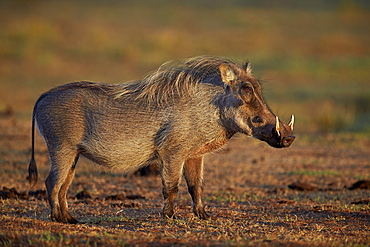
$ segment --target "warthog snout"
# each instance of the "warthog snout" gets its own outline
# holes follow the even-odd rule
[[[290,122],[287,124],[282,123],[276,115],[275,119],[275,123],[273,124],[269,124],[261,128],[261,130],[256,130],[256,133],[253,135],[258,139],[266,142],[270,145],[276,148],[286,148],[290,146],[293,142],[295,140],[295,136],[293,135],[294,121],[294,115],[292,115],[291,118]]]
[[[295,136],[288,136],[290,137],[286,137],[282,138],[281,145],[280,143],[281,147],[289,147],[293,142],[295,138]]]
[[[280,137],[280,147],[285,148],[290,146],[293,142],[295,138],[292,134],[294,126],[294,114],[293,116],[292,114],[291,119],[287,127],[285,127],[285,131],[288,136],[281,136],[279,120],[277,116],[276,119],[276,124],[275,128],[277,133],[278,133],[278,137]]]
[[[281,138],[280,146],[284,148],[286,148],[290,146],[293,142],[295,138],[295,136],[291,135],[290,136],[286,136]],[[293,132],[294,122],[294,116],[293,114],[288,125],[288,131],[291,130],[290,134],[291,133]],[[276,123],[277,127],[279,124],[279,120],[277,116],[276,118]]]

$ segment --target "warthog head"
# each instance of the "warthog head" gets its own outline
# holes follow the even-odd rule
[[[237,107],[233,109],[231,114],[238,129],[238,131],[266,142],[271,146],[277,148],[282,148],[289,147],[295,139],[293,135],[294,116],[292,114],[290,122],[286,124],[280,121],[278,117],[273,114],[263,98],[261,86],[255,77],[252,75],[250,66],[248,63],[243,67],[244,71],[236,73],[234,71],[231,67],[224,65],[220,65],[219,68],[221,75],[222,81],[226,84],[230,86],[230,90],[232,94],[237,96]]]

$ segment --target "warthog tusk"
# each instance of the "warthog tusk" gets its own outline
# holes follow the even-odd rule
[[[277,133],[280,138],[280,129],[279,120],[277,116],[276,117],[276,127],[275,125],[276,131]]]
[[[294,114],[293,116],[292,114],[291,119],[288,125],[291,129],[293,132],[294,120]]]

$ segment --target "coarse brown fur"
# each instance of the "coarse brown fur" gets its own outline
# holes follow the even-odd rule
[[[155,72],[138,81],[117,85],[88,82],[78,82],[66,84],[52,89],[40,96],[34,107],[32,125],[32,153],[29,168],[29,179],[31,186],[37,182],[37,171],[34,155],[34,129],[36,124],[48,147],[51,163],[51,170],[45,182],[51,209],[51,219],[61,222],[78,223],[69,213],[66,196],[68,188],[73,179],[78,157],[82,155],[101,165],[125,172],[132,172],[146,165],[155,164],[159,166],[163,185],[164,206],[163,215],[171,218],[174,214],[174,201],[181,177],[184,176],[193,200],[193,211],[199,218],[207,218],[201,198],[203,187],[203,156],[221,147],[236,133],[240,132],[259,139],[277,148],[288,147],[293,141],[292,130],[293,126],[281,123],[269,109],[262,96],[261,86],[252,74],[249,66],[242,67],[226,59],[205,56],[188,59],[176,64],[162,66]]]

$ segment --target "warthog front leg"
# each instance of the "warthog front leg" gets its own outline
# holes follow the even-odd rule
[[[184,175],[188,186],[188,190],[192,198],[193,202],[193,213],[201,219],[206,219],[209,217],[204,208],[201,197],[203,190],[203,157],[199,157],[186,160],[184,164]]]

